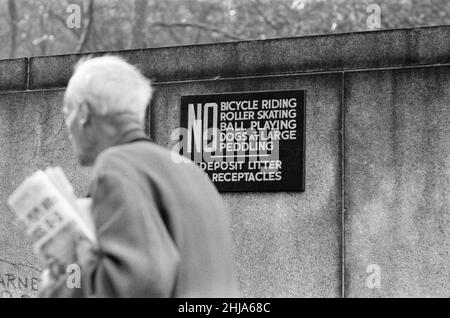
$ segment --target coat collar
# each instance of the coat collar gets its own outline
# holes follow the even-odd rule
[[[139,141],[151,141],[151,140],[142,129],[136,128],[124,132],[121,136],[120,136],[115,144],[116,145],[121,145]]]

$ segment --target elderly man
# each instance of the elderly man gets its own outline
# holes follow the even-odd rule
[[[234,297],[239,295],[235,276],[228,217],[220,196],[206,175],[192,162],[176,163],[172,161],[170,152],[151,142],[143,131],[146,109],[152,95],[150,83],[136,68],[117,57],[108,56],[85,60],[79,63],[68,85],[64,102],[64,113],[74,151],[81,165],[94,165],[90,190],[92,201],[91,213],[94,219],[99,248],[93,250],[82,247],[78,249],[81,271],[81,288],[70,289],[64,282],[45,286],[42,294],[52,297]]]

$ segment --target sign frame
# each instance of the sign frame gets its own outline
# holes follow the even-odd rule
[[[279,89],[276,90],[239,91],[203,94],[196,94],[182,95],[180,98],[180,128],[187,128],[188,124],[188,104],[197,103],[202,100],[203,106],[210,101],[216,99],[220,99],[232,97],[235,99],[240,99],[244,97],[266,96],[272,96],[293,95],[297,95],[298,104],[297,119],[297,140],[295,140],[295,154],[299,156],[296,168],[298,173],[296,183],[284,185],[279,181],[275,181],[271,183],[266,182],[260,183],[256,182],[248,183],[244,185],[236,183],[227,186],[213,181],[219,192],[224,193],[277,192],[304,192],[306,186],[305,182],[306,178],[306,131],[307,119],[306,115],[307,105],[307,89]],[[286,148],[280,154],[286,154]],[[280,141],[282,144],[284,141]]]

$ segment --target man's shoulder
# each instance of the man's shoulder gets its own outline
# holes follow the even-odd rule
[[[106,149],[100,153],[96,161],[96,164],[105,164],[106,160],[122,158],[125,156],[134,154],[142,152],[161,152],[163,148],[151,142],[141,141],[113,146]]]
[[[203,170],[190,160],[185,159],[180,155],[155,144],[147,142],[140,142],[112,147],[102,152],[97,159],[92,176],[93,180],[109,175],[114,176],[116,180],[122,180],[125,182],[131,182],[135,185],[139,184],[141,185],[150,184],[154,187],[158,188],[160,193],[178,193],[181,197],[205,195],[207,192],[211,196],[216,195],[217,191],[207,175]]]
[[[95,161],[94,170],[113,169],[121,166],[131,164],[130,159],[136,159],[147,154],[158,152],[152,144],[148,142],[136,142],[134,143],[126,144],[110,147],[101,152]]]
[[[176,171],[181,165],[195,170],[199,169],[193,162],[161,146],[151,142],[144,142],[146,141],[113,146],[103,151],[98,157],[95,164],[95,170],[114,169],[112,170],[119,169],[125,166],[131,166],[136,165],[141,166],[145,166],[150,169],[157,169],[165,167]]]

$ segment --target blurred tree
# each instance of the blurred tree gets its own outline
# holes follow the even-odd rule
[[[94,21],[94,7],[95,1],[93,0],[89,0],[89,3],[86,10],[84,14],[85,18],[83,24],[83,30],[80,37],[76,51],[76,52],[80,52],[85,51],[86,48],[89,41],[90,34],[92,30]]]
[[[17,14],[16,3],[12,0],[8,0],[8,6],[10,18],[10,27],[11,31],[10,32],[11,36],[10,45],[10,57],[12,58],[16,55],[17,41],[17,22],[18,24],[17,18]]]
[[[367,19],[370,13],[366,10],[373,0],[159,0],[0,0],[0,40],[4,45],[0,46],[0,58],[94,51],[119,50],[134,48],[205,43],[236,40],[259,39],[369,30]],[[450,24],[450,0],[376,0],[381,9],[381,28],[394,28]],[[70,28],[67,24],[68,13],[67,8],[71,3],[80,6],[82,14],[82,22],[79,29]]]
[[[147,27],[147,13],[149,2],[148,0],[134,0],[134,10],[133,23],[131,43],[129,46],[132,48],[146,47],[146,33],[145,31]]]

